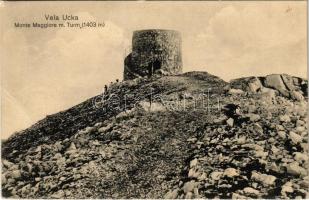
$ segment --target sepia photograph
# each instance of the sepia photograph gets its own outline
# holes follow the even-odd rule
[[[1,198],[6,199],[309,199],[308,92],[307,63],[307,1],[246,1],[28,1],[0,1],[1,127]]]

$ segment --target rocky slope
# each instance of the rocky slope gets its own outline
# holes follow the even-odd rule
[[[308,172],[307,95],[306,80],[286,75],[273,75],[265,77],[253,77],[234,80],[229,84],[220,79],[205,72],[192,72],[177,76],[155,77],[149,79],[136,79],[111,85],[106,94],[94,97],[70,109],[45,118],[28,129],[14,135],[2,144],[2,195],[6,197],[25,198],[243,198],[308,198],[309,177]]]

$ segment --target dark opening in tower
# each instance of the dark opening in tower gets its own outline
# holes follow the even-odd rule
[[[149,77],[153,75],[157,70],[161,69],[161,62],[160,60],[156,60],[154,61],[149,63],[148,66],[148,75]]]

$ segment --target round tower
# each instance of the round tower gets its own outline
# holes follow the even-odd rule
[[[132,41],[132,52],[127,56],[125,60],[124,75],[124,80],[131,79],[142,76],[142,77],[146,76],[150,77],[154,74],[158,74],[171,75],[182,73],[182,66],[181,43],[181,36],[179,32],[172,30],[152,29],[150,30],[144,30],[134,31]]]

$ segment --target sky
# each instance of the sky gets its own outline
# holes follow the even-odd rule
[[[231,79],[247,76],[258,76],[276,73],[285,73],[305,78],[307,74],[307,30],[306,1],[286,1],[282,2],[252,1],[227,2],[203,1],[183,2],[179,1],[149,2],[141,1],[117,2],[63,2],[0,2],[1,27],[0,34],[1,94],[1,139],[7,138],[13,133],[26,128],[47,115],[69,108],[101,92],[106,84],[117,79],[122,79],[123,67],[123,61],[130,49],[133,30],[158,28],[163,29],[174,29],[181,32],[182,38],[183,71],[206,71],[227,81]],[[91,21],[104,22],[105,26],[100,28],[79,29],[75,28],[14,28],[14,22],[29,23],[35,22],[46,23],[45,15],[63,15],[64,14],[79,16],[79,22],[86,22]]]

